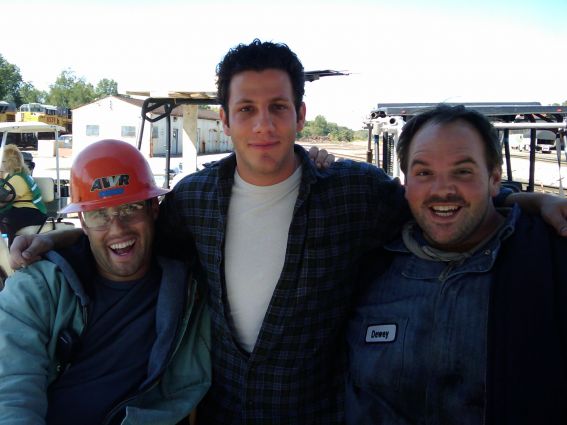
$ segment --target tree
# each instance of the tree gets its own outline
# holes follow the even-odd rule
[[[86,82],[84,78],[78,78],[71,69],[63,70],[54,84],[50,86],[50,90],[47,99],[48,103],[62,107],[72,109],[90,102],[96,99],[95,89],[92,84]]]
[[[319,115],[317,116],[316,116],[311,126],[313,133],[313,135],[320,136],[325,136],[329,134],[329,124],[324,116],[320,115]]]
[[[36,89],[32,84],[28,82],[24,82],[21,86],[19,92],[20,98],[22,103],[45,103],[47,96],[47,92]]]
[[[352,141],[354,138],[354,131],[346,127],[338,126],[336,123],[328,122],[324,116],[318,114],[313,121],[306,121],[304,128],[298,137],[328,137],[332,140],[341,141]]]
[[[5,60],[3,56],[0,53],[0,100],[4,100],[19,105],[21,102],[19,91],[22,84],[22,79],[19,68]]]
[[[95,90],[95,94],[97,98],[102,98],[108,96],[113,96],[118,94],[117,86],[118,86],[117,82],[113,80],[104,78],[105,79],[100,80],[97,85]]]
[[[358,130],[354,131],[354,140],[367,140],[368,138],[368,130]]]
[[[305,137],[322,136],[327,136],[329,133],[329,124],[324,116],[319,115],[312,121],[306,121],[303,131],[301,132],[301,136]]]
[[[337,128],[333,129],[330,134],[330,138],[333,140],[341,141],[345,141],[349,142],[353,140],[354,134],[354,132],[346,127],[338,127],[337,125]]]

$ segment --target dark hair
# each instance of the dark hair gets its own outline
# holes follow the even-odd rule
[[[217,78],[217,95],[221,105],[228,116],[228,107],[229,89],[230,83],[234,75],[244,71],[262,71],[268,69],[276,69],[284,71],[288,74],[291,82],[294,98],[294,105],[298,113],[303,100],[305,79],[303,66],[297,56],[286,44],[267,42],[263,42],[258,39],[254,39],[249,45],[240,44],[229,51],[217,66],[216,70]]]
[[[496,132],[494,128],[485,116],[478,112],[467,108],[463,105],[451,106],[444,104],[439,104],[433,109],[424,112],[412,118],[404,125],[396,147],[396,152],[403,172],[407,174],[408,168],[408,154],[410,145],[417,132],[428,123],[437,124],[448,124],[460,120],[465,121],[474,127],[479,133],[484,143],[487,166],[489,171],[502,165],[502,159],[501,146]]]

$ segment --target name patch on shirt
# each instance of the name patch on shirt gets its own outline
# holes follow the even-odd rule
[[[374,325],[368,326],[366,333],[366,337],[365,342],[370,343],[378,343],[393,342],[396,338],[397,324],[381,324],[379,325]]]

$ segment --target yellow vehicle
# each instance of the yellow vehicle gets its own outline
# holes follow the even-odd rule
[[[16,122],[41,122],[52,125],[58,125],[65,128],[69,132],[71,132],[71,116],[70,111],[66,108],[61,108],[51,105],[36,103],[27,103],[20,106],[19,111],[16,115]]]
[[[0,101],[0,122],[15,122],[16,110],[15,106],[12,104],[4,101]]]

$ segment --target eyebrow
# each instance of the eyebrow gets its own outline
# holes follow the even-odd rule
[[[454,163],[453,166],[457,166],[467,164],[478,165],[476,161],[469,157],[466,157]],[[430,164],[429,163],[423,160],[417,159],[415,159],[411,162],[410,167],[412,167],[418,165],[424,166],[428,166]]]
[[[293,103],[293,101],[292,100],[282,96],[278,96],[273,98],[272,98],[268,101],[273,102],[281,102],[279,101]],[[243,99],[236,100],[235,103],[236,105],[241,104],[246,104],[255,103],[255,101],[251,99],[245,98],[241,98]]]

